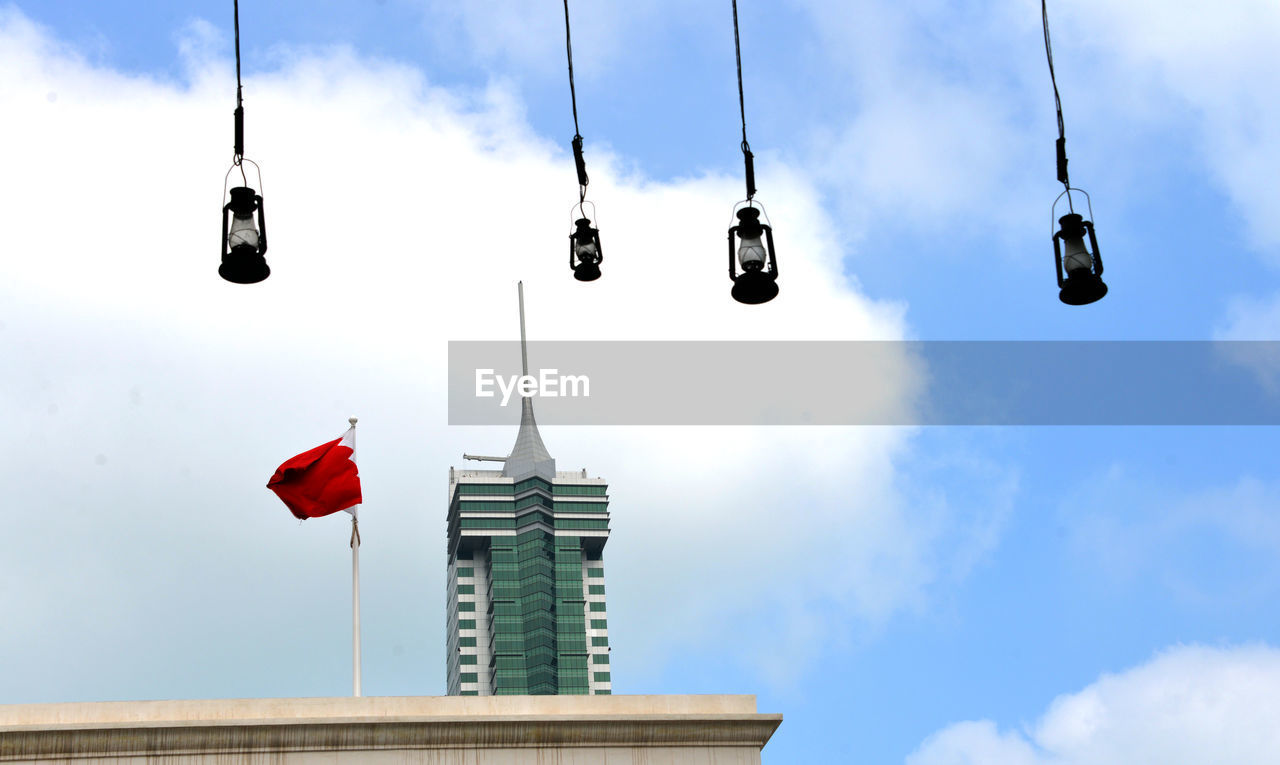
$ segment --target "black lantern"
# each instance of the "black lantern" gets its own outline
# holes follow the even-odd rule
[[[254,167],[258,188],[262,188],[261,170],[256,163],[244,157],[244,112],[242,95],[238,1],[233,2],[237,89],[234,115],[234,151],[232,164],[224,179],[224,200],[228,195],[227,188],[231,174],[238,170],[241,176],[243,186],[231,188],[223,208],[220,276],[230,282],[240,284],[254,284],[267,279],[271,272],[264,258],[267,247],[263,198],[249,184],[245,168],[246,163]]]
[[[569,263],[576,279],[585,282],[595,281],[601,277],[599,265],[604,259],[598,230],[591,221],[595,216],[595,205],[586,200],[589,181],[583,150],[583,139],[579,127],[575,85],[568,0],[564,4],[568,74],[575,133],[571,141],[579,190],[579,203],[572,208],[570,217],[574,220],[574,229],[569,236]],[[586,212],[589,205],[591,213]]]
[[[730,277],[734,283],[731,293],[734,299],[745,304],[761,304],[771,300],[780,292],[776,281],[778,275],[771,226],[760,221],[761,209],[753,206],[745,206],[735,212],[739,222],[728,231]],[[740,264],[742,273],[736,270]]]
[[[1103,267],[1093,223],[1073,210],[1057,220],[1061,228],[1053,235],[1054,250],[1060,301],[1069,305],[1085,305],[1098,301],[1107,294],[1108,288],[1101,278]],[[1062,194],[1067,195],[1077,189],[1070,189]]]
[[[222,262],[218,274],[227,281],[239,284],[251,284],[263,281],[271,274],[264,257],[267,247],[263,198],[252,188],[244,186],[230,189],[230,200],[223,208]]]
[[[1057,219],[1060,227],[1053,237],[1056,269],[1060,301],[1069,305],[1086,305],[1098,301],[1107,294],[1108,288],[1101,278],[1103,268],[1093,224],[1075,211],[1072,194],[1076,192],[1085,198],[1090,220],[1093,216],[1089,194],[1071,185],[1066,150],[1065,125],[1060,95],[1057,87],[1046,2],[1042,0],[1042,16],[1046,56],[1053,89],[1057,117],[1058,137],[1056,141],[1056,159],[1057,179],[1066,189],[1055,199],[1051,212],[1051,220],[1056,217],[1057,204],[1066,196],[1069,213]],[[1084,243],[1087,234],[1089,244]]]
[[[569,235],[569,260],[576,279],[582,281],[594,281],[602,275],[599,266],[603,259],[602,249],[598,230],[591,225],[591,220],[586,217],[580,217],[575,222],[575,230]]]

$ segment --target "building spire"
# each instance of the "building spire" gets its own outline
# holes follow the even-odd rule
[[[522,374],[527,376],[529,372],[527,353],[526,325],[525,318],[523,286],[523,282],[518,280],[518,296],[520,327],[521,352],[522,362]]]
[[[544,478],[549,481],[554,480],[556,470],[554,458],[550,456],[540,436],[534,416],[531,398],[522,396],[521,403],[521,419],[516,442],[504,465],[503,476],[519,479],[534,475]],[[521,342],[522,371],[525,376],[529,373],[524,305],[523,284],[521,280],[518,285]]]

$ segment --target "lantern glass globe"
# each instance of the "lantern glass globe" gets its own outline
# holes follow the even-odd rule
[[[739,262],[744,271],[757,271],[763,269],[766,257],[766,251],[760,236],[742,238],[737,254]]]
[[[579,263],[593,262],[597,259],[598,253],[594,241],[578,241],[575,245],[575,255]]]
[[[1091,271],[1093,263],[1092,257],[1085,245],[1082,236],[1064,238],[1065,252],[1063,258],[1063,267],[1066,272],[1070,273],[1081,269]]]
[[[228,234],[228,245],[232,248],[247,246],[257,249],[259,244],[259,234],[251,211],[247,213],[237,213],[233,215]]]

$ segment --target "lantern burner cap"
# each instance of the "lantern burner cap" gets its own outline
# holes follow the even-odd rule
[[[1086,305],[1098,301],[1107,294],[1108,288],[1101,278],[1085,267],[1069,272],[1059,294],[1060,301],[1069,305]]]
[[[750,207],[745,207],[738,210],[736,214],[740,222],[737,227],[738,233],[741,238],[757,238],[761,236],[764,230],[763,226],[759,221],[760,210]]]
[[[224,257],[218,272],[223,279],[233,283],[242,284],[253,284],[263,281],[269,277],[270,269],[265,260],[264,256],[254,247],[246,245],[241,245],[232,248]]]
[[[1084,219],[1079,213],[1068,213],[1059,219],[1062,234],[1064,238],[1082,237],[1087,233],[1084,224]]]
[[[230,207],[233,212],[240,214],[248,214],[253,212],[255,208],[257,195],[254,189],[247,187],[235,187],[230,190]]]
[[[760,270],[744,271],[736,277],[731,293],[732,297],[740,303],[749,304],[761,304],[769,301],[776,297],[779,291],[776,281],[776,274]]]

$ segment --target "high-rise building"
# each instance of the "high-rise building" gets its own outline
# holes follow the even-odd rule
[[[447,609],[447,670],[449,695],[611,694],[610,656],[602,552],[609,535],[608,488],[604,479],[587,477],[586,471],[558,471],[538,432],[531,399],[524,397],[516,444],[507,458],[480,458],[504,462],[502,470],[454,470],[449,472]],[[523,302],[521,298],[522,351],[524,338]]]

